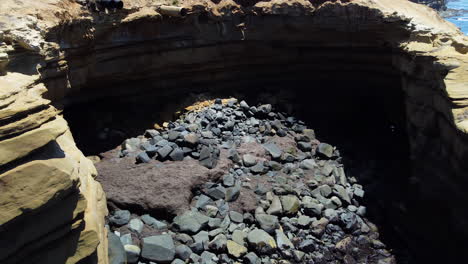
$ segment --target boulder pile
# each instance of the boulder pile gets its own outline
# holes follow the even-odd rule
[[[125,210],[115,210],[108,220],[110,241],[111,263],[123,263],[126,257],[128,263],[200,263],[204,264],[227,263],[263,264],[270,263],[395,263],[395,259],[380,240],[377,227],[366,219],[366,208],[363,204],[364,191],[355,178],[346,176],[339,152],[334,146],[317,140],[313,129],[307,128],[303,122],[282,112],[275,112],[270,104],[250,106],[244,101],[239,102],[235,99],[217,100],[211,106],[184,114],[178,120],[166,124],[163,130],[147,130],[144,136],[127,140],[121,145],[120,158],[133,157],[138,166],[197,160],[200,165],[212,170],[224,156],[219,153],[226,152],[233,165],[225,169],[223,176],[200,184],[194,188],[189,210],[182,211],[172,219],[159,215],[145,214],[141,215]]]

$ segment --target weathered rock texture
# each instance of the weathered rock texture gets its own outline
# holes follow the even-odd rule
[[[103,161],[96,165],[100,173],[97,180],[103,184],[109,203],[120,208],[129,208],[133,211],[148,212],[168,218],[189,209],[189,205],[193,195],[192,191],[206,182],[210,180],[214,181],[220,178],[231,166],[229,159],[226,158],[227,154],[223,152],[221,160],[215,169],[210,170],[198,164],[197,160],[188,160],[177,162],[167,161],[164,165],[156,166],[154,159],[151,163],[143,164],[135,164],[135,159],[128,157],[120,159],[116,158],[119,154],[115,150],[104,154]]]
[[[81,261],[85,263],[107,263],[107,244],[104,217],[107,213],[105,194],[100,185],[93,179],[97,174],[92,162],[84,157],[80,150],[76,147],[66,121],[60,115],[59,111],[43,96],[47,89],[36,70],[36,63],[44,59],[42,31],[37,27],[37,11],[25,9],[18,10],[19,1],[12,5],[13,1],[1,1],[0,6],[0,236],[0,263],[77,263]],[[42,3],[35,3],[44,8],[53,8]]]
[[[106,212],[104,197],[100,185],[94,181],[95,168],[75,146],[66,122],[48,100],[59,106],[64,102],[133,93],[143,94],[149,91],[170,91],[176,94],[208,84],[222,90],[242,85],[242,79],[251,82],[282,81],[313,76],[313,80],[343,79],[349,81],[361,81],[364,72],[367,81],[380,86],[398,78],[405,93],[413,175],[420,184],[420,193],[414,193],[415,199],[430,201],[448,218],[448,229],[427,226],[434,212],[421,212],[419,221],[409,225],[404,232],[417,234],[419,241],[432,241],[436,236],[440,243],[451,243],[454,249],[465,246],[468,233],[465,189],[468,185],[468,86],[468,40],[455,26],[443,20],[432,9],[404,0],[308,1],[296,0],[276,0],[265,2],[224,1],[219,4],[190,1],[184,3],[194,11],[184,19],[163,17],[155,11],[155,4],[148,0],[133,1],[121,12],[109,15],[91,14],[79,5],[69,0],[24,1],[2,0],[0,4],[0,88],[0,213],[0,263],[75,263],[80,260],[107,263],[106,237],[103,225]]]

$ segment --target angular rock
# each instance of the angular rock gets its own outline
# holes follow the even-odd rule
[[[294,247],[294,246],[290,240],[288,238],[283,232],[282,230],[278,229],[276,231],[275,229],[276,237],[276,243],[278,247],[279,248],[283,250],[289,249],[293,249]]]
[[[227,187],[231,187],[234,186],[235,182],[235,180],[233,176],[234,175],[228,174],[227,174],[223,176],[223,185]]]
[[[125,264],[127,263],[127,259],[126,254],[124,247],[121,242],[119,237],[113,233],[112,232],[108,232],[108,249],[109,263],[112,264]]]
[[[338,215],[336,211],[337,210],[331,209],[326,209],[323,214],[323,216],[327,218],[329,221],[333,222],[337,220],[338,219]]]
[[[185,261],[184,261],[180,259],[175,259],[170,263],[173,264],[185,264]]]
[[[312,147],[311,143],[307,142],[298,142],[297,145],[300,150],[305,152],[313,150],[312,149]]]
[[[237,185],[233,187],[231,187],[226,189],[226,194],[225,198],[227,202],[232,202],[236,200],[239,196],[241,187]]]
[[[274,159],[279,159],[281,156],[283,152],[282,151],[276,144],[269,142],[270,143],[265,143],[263,146],[272,157]]]
[[[240,163],[241,162],[241,158],[238,152],[234,149],[230,149],[228,153],[228,158],[234,162],[236,163]]]
[[[172,237],[169,235],[158,235],[156,236],[152,236],[143,238],[143,249],[141,255],[144,258],[148,260],[153,261],[164,263],[169,263],[174,259],[175,255],[175,246]]]
[[[146,152],[142,152],[138,154],[136,158],[137,163],[147,163],[151,161],[151,159]]]
[[[255,218],[258,223],[260,227],[260,228],[269,233],[273,234],[275,230],[279,225],[278,219],[276,216],[264,214],[257,214],[256,213]]]
[[[243,214],[239,213],[235,211],[230,211],[229,214],[230,219],[234,222],[237,223],[242,223],[243,221]]]
[[[122,245],[129,245],[133,244],[133,240],[132,239],[131,234],[124,234],[126,235],[121,235],[120,238]]]
[[[249,167],[251,167],[257,164],[256,157],[250,154],[246,154],[242,156],[242,158],[244,166]]]
[[[180,148],[175,148],[169,155],[171,159],[171,160],[176,161],[182,161],[184,158],[184,151]]]
[[[145,224],[150,226],[156,229],[163,229],[167,228],[167,224],[156,219],[147,214],[141,216],[141,219]]]
[[[260,229],[255,229],[251,231],[250,231],[247,237],[248,242],[251,247],[255,249],[258,253],[262,254],[266,254],[277,248],[276,244],[275,239],[266,232]]]
[[[340,215],[340,221],[341,221],[343,225],[345,230],[348,230],[353,231],[359,227],[359,223],[356,214],[355,214],[351,212],[345,212]]]
[[[323,233],[324,233],[329,222],[329,221],[326,217],[320,219],[312,222],[311,232],[316,236],[319,237],[321,237]]]
[[[142,233],[140,232],[142,231],[144,226],[143,222],[139,219],[133,219],[129,221],[128,227],[129,229],[138,233]]]
[[[341,200],[346,201],[347,204],[351,204],[351,200],[348,194],[346,189],[343,186],[339,185],[335,185],[334,188],[333,192],[338,196]]]
[[[249,253],[245,255],[243,259],[244,263],[245,264],[260,264],[261,261],[257,255],[253,252],[249,252]]]
[[[200,264],[216,264],[217,260],[216,262],[217,259],[216,255],[208,251],[204,251],[201,255],[200,258],[201,256]]]
[[[177,257],[185,261],[185,260],[189,259],[190,255],[193,253],[192,251],[188,246],[181,244],[182,245],[178,245],[175,250],[176,254]]]
[[[238,244],[246,246],[245,240],[247,237],[247,233],[241,230],[235,230],[232,234],[231,239]]]
[[[227,242],[227,237],[223,234],[218,234],[210,243],[209,241],[208,248],[211,250],[215,252],[223,252],[226,250]]]
[[[278,215],[282,214],[283,210],[280,199],[279,197],[275,195],[275,196],[272,197],[272,201],[270,206],[266,212],[267,214],[274,215]]]
[[[306,159],[302,161],[301,160],[300,167],[300,168],[310,170],[314,169],[316,167],[316,163],[315,160],[311,159]]]
[[[220,227],[222,222],[222,220],[218,218],[210,218],[208,224],[208,225],[210,229],[215,229]]]
[[[298,248],[302,251],[310,253],[313,252],[316,248],[316,246],[314,241],[310,239],[307,239],[303,241],[298,245]]]
[[[132,152],[136,151],[140,149],[141,139],[137,138],[129,138],[131,139],[127,139],[122,143],[121,148],[122,146],[122,151],[125,150],[129,151],[127,152]]]
[[[312,191],[312,195],[317,198],[320,196],[325,197],[329,197],[332,192],[332,189],[327,185],[322,185]]]
[[[309,227],[313,221],[313,218],[310,217],[305,215],[300,215],[302,216],[299,216],[297,223],[299,227],[305,228]]]
[[[194,146],[198,144],[199,140],[199,138],[197,134],[195,133],[189,133],[184,136],[184,143],[185,141],[188,145],[189,146]]]
[[[158,156],[158,159],[162,160],[166,159],[173,150],[173,148],[171,146],[167,145],[166,146],[159,148],[157,152]]]
[[[240,258],[245,255],[248,251],[248,249],[244,246],[235,242],[236,241],[228,240],[227,242],[227,246],[228,254],[236,258]]]
[[[334,149],[332,148],[334,147],[326,143],[321,143],[318,145],[317,152],[317,153],[321,155],[323,157],[328,158],[332,158]]]
[[[173,223],[174,225],[179,231],[194,234],[198,232],[208,224],[209,218],[206,216],[198,212],[189,211],[185,212],[185,213],[174,218]]]
[[[213,203],[213,200],[209,197],[203,194],[201,194],[198,198],[195,206],[200,209],[202,209],[206,206],[211,203]]]
[[[217,186],[210,188],[206,191],[206,195],[207,195],[213,199],[215,200],[224,199],[226,195],[226,189],[221,185],[217,185]]]
[[[312,129],[304,129],[302,132],[304,135],[305,136],[310,140],[314,140],[315,138],[315,131]]]
[[[263,162],[259,162],[254,165],[255,166],[250,167],[250,171],[255,174],[257,174],[264,173],[266,169],[263,164]]]
[[[124,245],[124,247],[126,254],[127,258],[127,262],[130,264],[137,263],[139,259],[141,251],[141,250],[138,246],[134,245]]]
[[[212,169],[216,167],[218,161],[219,153],[219,149],[215,147],[211,146],[203,146],[200,152],[200,154],[199,161],[201,165],[207,168]]]
[[[249,110],[250,108],[248,104],[243,100],[240,102],[240,108],[245,111]]]
[[[125,225],[125,224],[129,223],[130,219],[130,212],[127,210],[117,210],[119,211],[115,211],[113,215],[109,218],[109,222],[114,225],[119,226]]]
[[[196,234],[193,236],[194,242],[191,246],[192,250],[193,250],[198,253],[202,251],[203,249],[207,249],[208,248],[209,238],[209,233],[205,231],[200,231],[200,232]],[[200,245],[200,249],[199,247],[198,250],[194,247],[193,246],[197,244]]]
[[[285,195],[287,196],[282,196],[280,197],[281,203],[283,210],[283,212],[287,214],[292,215],[297,213],[300,207],[300,202],[298,198],[294,195]]]
[[[301,204],[304,210],[304,213],[310,216],[320,216],[324,207],[324,205],[309,197],[311,199],[303,199],[302,204]]]

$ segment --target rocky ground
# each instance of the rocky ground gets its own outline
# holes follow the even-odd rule
[[[96,165],[101,175],[97,178],[103,185],[111,206],[114,210],[109,219],[109,246],[111,263],[150,263],[391,263],[395,263],[395,259],[380,240],[377,227],[366,219],[366,208],[362,203],[364,191],[354,177],[346,177],[338,149],[316,139],[314,130],[307,128],[303,122],[287,115],[273,111],[271,104],[250,106],[244,101],[239,103],[236,99],[216,100],[213,105],[185,113],[176,122],[167,123],[159,130],[147,130],[144,136],[128,139],[116,150],[106,153],[102,161]]]

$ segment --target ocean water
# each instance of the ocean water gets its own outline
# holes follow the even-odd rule
[[[462,14],[463,15],[446,18],[449,21],[453,23],[461,29],[465,34],[466,35],[468,35],[468,12],[466,12]],[[451,9],[466,10],[468,11],[468,0],[450,0],[447,5],[447,8]]]

